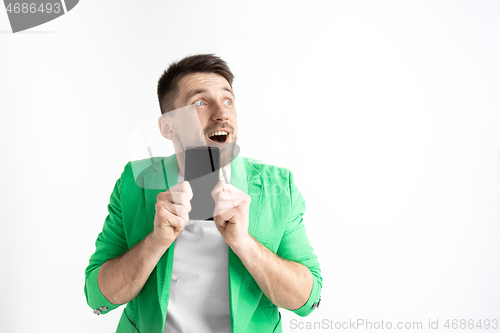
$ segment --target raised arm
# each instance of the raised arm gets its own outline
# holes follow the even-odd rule
[[[294,262],[281,258],[272,252],[252,237],[250,235],[247,241],[232,248],[255,280],[263,292],[270,301],[279,307],[294,310],[298,309],[304,305],[308,300],[313,286],[313,277],[309,269],[300,263]]]
[[[240,259],[268,299],[276,305],[294,311],[298,314],[304,316],[309,314],[318,305],[322,282],[318,263],[313,250],[308,241],[302,221],[302,216],[305,210],[304,200],[296,188],[290,175],[289,193],[290,197],[290,204],[286,223],[286,227],[276,254],[267,248],[248,233],[250,197],[235,187],[222,181],[216,187],[212,193],[216,205],[214,221],[226,242]]]
[[[90,272],[88,268],[86,283],[87,300],[92,307],[109,302],[111,306],[127,303],[138,295],[161,257],[183,230],[185,225],[189,220],[188,214],[191,209],[190,203],[192,192],[188,182],[183,182],[157,195],[157,201],[155,206],[156,212],[154,220],[154,230],[135,246],[122,254],[106,261],[99,267],[94,267],[94,271]],[[107,248],[116,251],[124,245],[119,241],[124,238],[123,233],[123,227],[117,221],[121,221],[121,213],[111,207],[110,212],[113,216],[108,216],[110,224],[106,233],[114,236],[99,236],[110,238],[105,240],[108,244]],[[88,292],[93,290],[95,294],[97,289],[104,298],[99,300],[99,295],[93,295]],[[98,288],[92,288],[91,283],[96,280]],[[90,277],[97,272],[97,279]],[[115,244],[119,246],[113,246],[113,238]],[[116,209],[120,205],[114,205]]]

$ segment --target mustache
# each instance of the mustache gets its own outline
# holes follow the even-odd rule
[[[215,131],[215,130],[222,129],[226,130],[230,133],[234,133],[234,128],[232,125],[228,124],[224,123],[226,124],[216,125],[212,126],[205,130],[205,135],[207,135]]]

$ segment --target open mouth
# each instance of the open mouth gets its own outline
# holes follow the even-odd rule
[[[208,138],[212,141],[218,143],[225,143],[228,136],[228,132],[224,131],[216,131],[216,132],[209,134]]]

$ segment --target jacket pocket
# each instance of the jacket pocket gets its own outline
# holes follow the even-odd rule
[[[127,315],[125,309],[124,309],[117,328],[116,333],[140,333],[135,326],[130,320]]]

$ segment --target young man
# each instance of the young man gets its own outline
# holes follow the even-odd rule
[[[117,182],[108,205],[109,214],[96,241],[96,249],[86,270],[85,291],[88,303],[96,314],[106,313],[127,302],[116,332],[281,332],[281,320],[278,307],[286,308],[302,316],[308,315],[319,305],[322,282],[319,263],[307,238],[302,218],[305,211],[304,199],[294,184],[292,174],[286,169],[263,164],[254,160],[233,156],[238,130],[238,124],[232,87],[233,75],[224,61],[213,55],[194,55],[172,64],[163,74],[158,83],[158,95],[162,114],[181,111],[183,107],[192,106],[201,130],[192,134],[208,146],[220,147],[222,164],[225,174],[211,192],[215,208],[213,221],[190,220],[192,190],[189,182],[184,181],[184,150],[180,130],[161,117],[159,123],[161,134],[173,143],[176,154],[165,158],[130,162]]]

